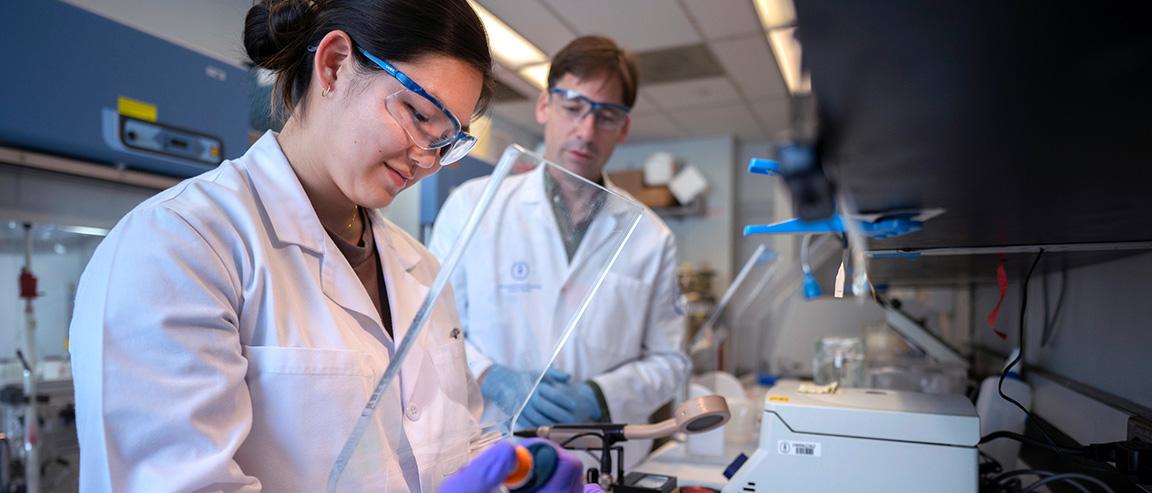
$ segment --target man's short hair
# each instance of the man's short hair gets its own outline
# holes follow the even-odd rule
[[[577,38],[560,50],[553,58],[548,76],[548,89],[554,88],[557,81],[569,73],[580,79],[588,79],[602,76],[615,77],[620,81],[623,95],[623,104],[632,108],[636,100],[638,88],[638,72],[636,60],[633,54],[617,45],[613,39],[604,36],[590,35]]]

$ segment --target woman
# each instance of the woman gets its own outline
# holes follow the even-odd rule
[[[491,61],[483,25],[464,0],[263,0],[248,11],[243,43],[254,64],[276,72],[281,111],[288,116],[281,133],[268,132],[242,156],[159,194],[129,212],[98,247],[80,282],[70,332],[80,434],[82,491],[324,491],[334,461],[376,382],[440,266],[419,243],[382,217],[377,209],[388,206],[398,193],[465,154],[475,141],[467,132],[471,116],[481,111],[490,97]],[[433,491],[476,453],[467,433],[444,433],[446,427],[475,432],[479,395],[467,371],[459,325],[452,310],[436,310],[378,411],[385,442],[370,470],[353,470],[340,482],[343,490]],[[408,454],[390,453],[397,442]]]

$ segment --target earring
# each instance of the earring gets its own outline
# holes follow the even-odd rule
[[[331,94],[332,90],[332,86],[327,86],[329,87],[325,87],[322,91],[321,96],[326,98],[327,96]]]

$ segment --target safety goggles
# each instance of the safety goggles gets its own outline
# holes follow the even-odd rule
[[[628,119],[631,108],[620,104],[593,101],[576,91],[558,88],[551,88],[550,93],[552,106],[558,113],[573,122],[579,122],[590,113],[594,115],[596,127],[603,130],[619,130]]]
[[[401,83],[404,88],[386,98],[386,109],[417,146],[424,150],[438,150],[440,155],[440,165],[450,164],[464,157],[476,145],[477,139],[463,130],[460,123],[439,100],[429,94],[418,84],[390,63],[371,54],[360,47],[359,52]]]

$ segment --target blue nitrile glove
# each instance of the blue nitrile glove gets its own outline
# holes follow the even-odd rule
[[[498,408],[509,416],[516,411],[517,407],[527,398],[530,388],[535,382],[536,373],[532,372],[514,370],[504,366],[494,364],[488,369],[480,383],[481,393],[485,400],[495,404]],[[567,373],[549,368],[545,373],[541,385],[567,382],[570,377]],[[548,423],[528,423],[521,419],[519,425],[532,427],[544,425]]]
[[[529,408],[537,413],[551,424],[589,423],[601,419],[601,411],[599,402],[594,391],[589,383],[583,382],[577,384],[559,383],[541,384],[525,409],[524,415],[528,415]]]
[[[465,465],[442,483],[438,491],[445,493],[489,493],[500,486],[508,475],[513,471],[516,465],[515,448],[513,444],[504,441],[496,443]]]

